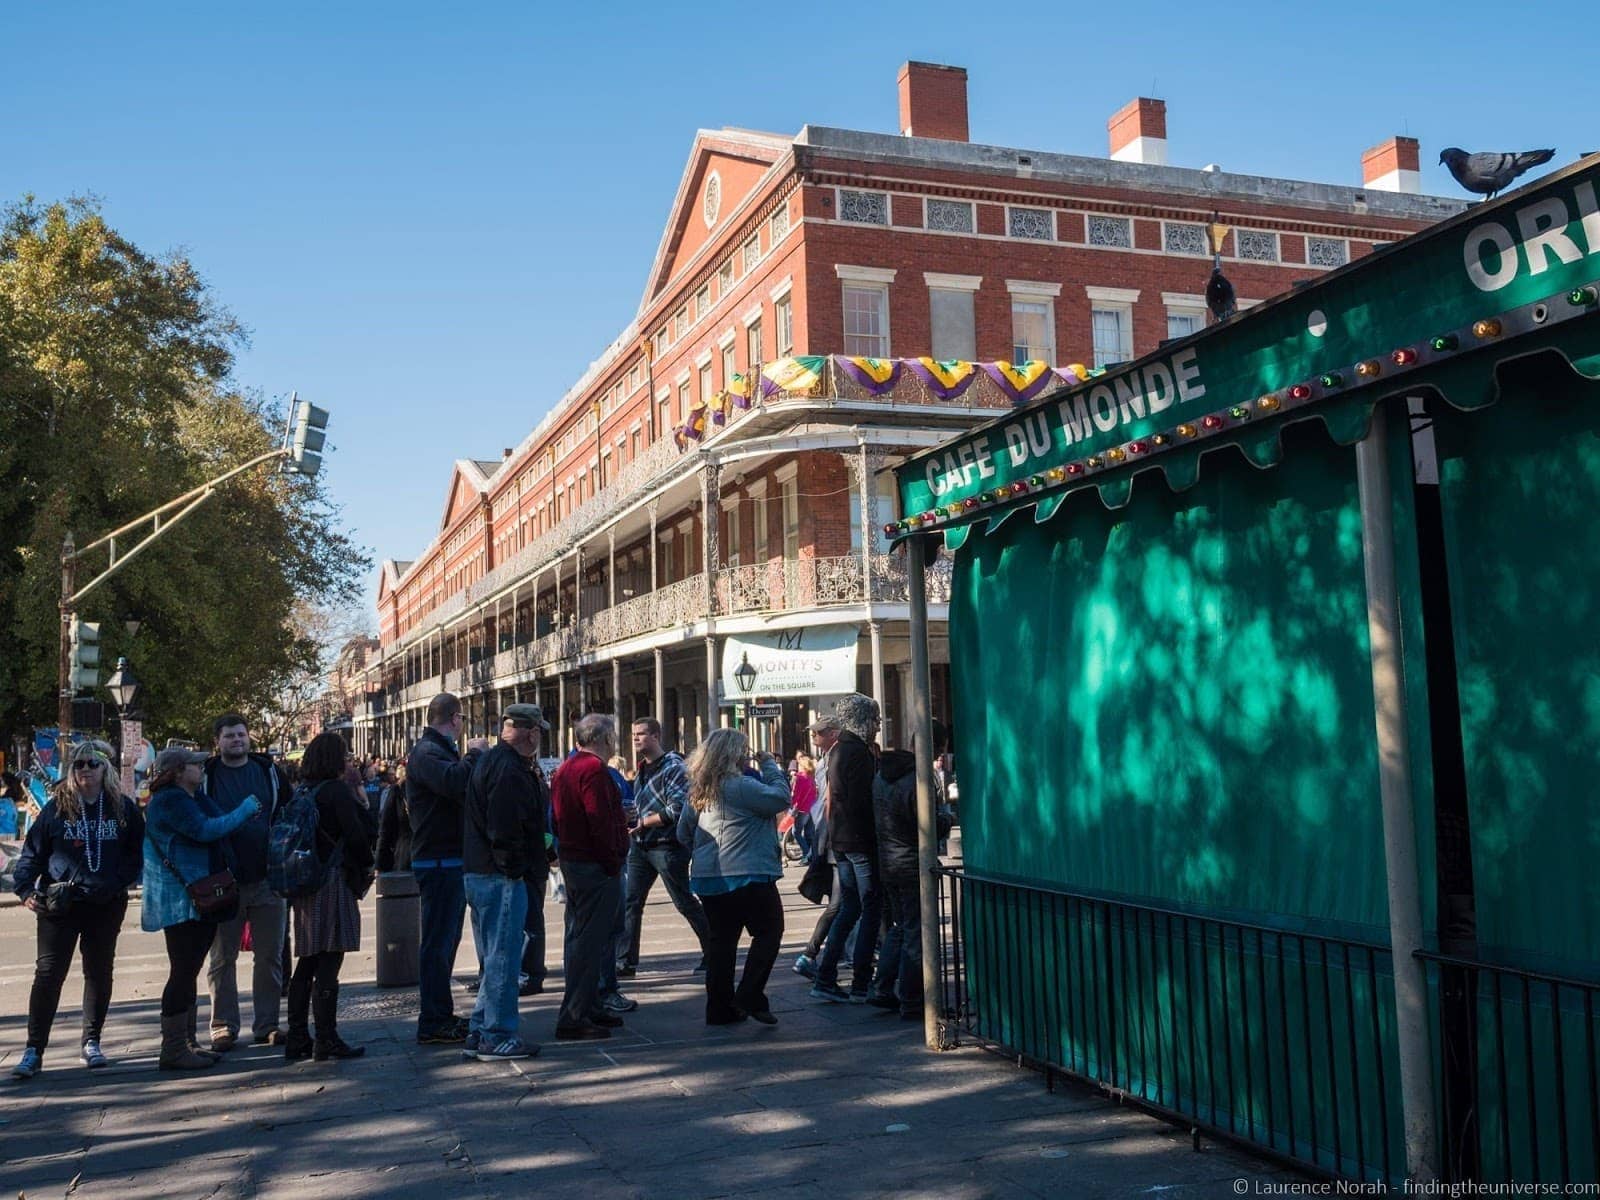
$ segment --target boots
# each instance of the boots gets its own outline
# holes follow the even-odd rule
[[[215,1059],[192,1052],[188,1043],[188,1014],[181,1013],[161,1018],[161,1048],[158,1066],[162,1071],[173,1070],[190,1071],[207,1069],[215,1065]]]
[[[214,1063],[220,1060],[220,1054],[201,1047],[197,1040],[197,1007],[192,1002],[187,1015],[187,1047],[192,1054]]]
[[[285,1060],[291,1062],[299,1061],[312,1057],[314,1046],[306,1018],[297,1019],[291,1010],[285,1046]]]
[[[332,988],[316,990],[313,995],[313,1010],[316,1034],[313,1051],[313,1056],[316,1061],[359,1057],[365,1053],[365,1047],[353,1047],[344,1042],[338,1035],[336,1024],[336,1010],[338,990],[336,983]]]

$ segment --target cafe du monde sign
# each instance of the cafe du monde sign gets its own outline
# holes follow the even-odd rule
[[[1421,370],[1491,345],[1502,329],[1551,334],[1569,319],[1600,319],[1592,291],[1600,277],[1600,163],[1598,156],[1497,201],[1479,206],[1230,320],[1072,387],[1056,391],[955,441],[913,456],[895,470],[903,515],[936,513],[936,523],[964,524],[993,512],[997,501],[1042,502],[1120,464],[1178,450],[1203,419],[1207,429],[1226,429],[1259,413],[1275,414],[1300,401],[1313,404],[1364,388],[1375,398],[1404,391],[1404,374],[1388,363],[1398,349],[1406,365]]]

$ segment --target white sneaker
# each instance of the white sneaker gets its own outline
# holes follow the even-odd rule
[[[97,1039],[89,1039],[83,1043],[80,1056],[85,1066],[91,1069],[101,1069],[110,1066],[110,1061],[102,1051]]]

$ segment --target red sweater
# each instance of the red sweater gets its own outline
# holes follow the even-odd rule
[[[602,867],[608,875],[617,876],[625,861],[630,846],[620,792],[605,763],[592,753],[581,749],[558,768],[552,781],[552,807],[561,860],[593,862]]]

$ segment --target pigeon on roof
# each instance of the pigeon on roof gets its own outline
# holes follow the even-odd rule
[[[1552,159],[1555,153],[1554,149],[1510,153],[1496,152],[1468,153],[1459,148],[1451,147],[1441,151],[1439,161],[1444,164],[1459,184],[1468,191],[1479,193],[1491,199],[1523,173]]]

